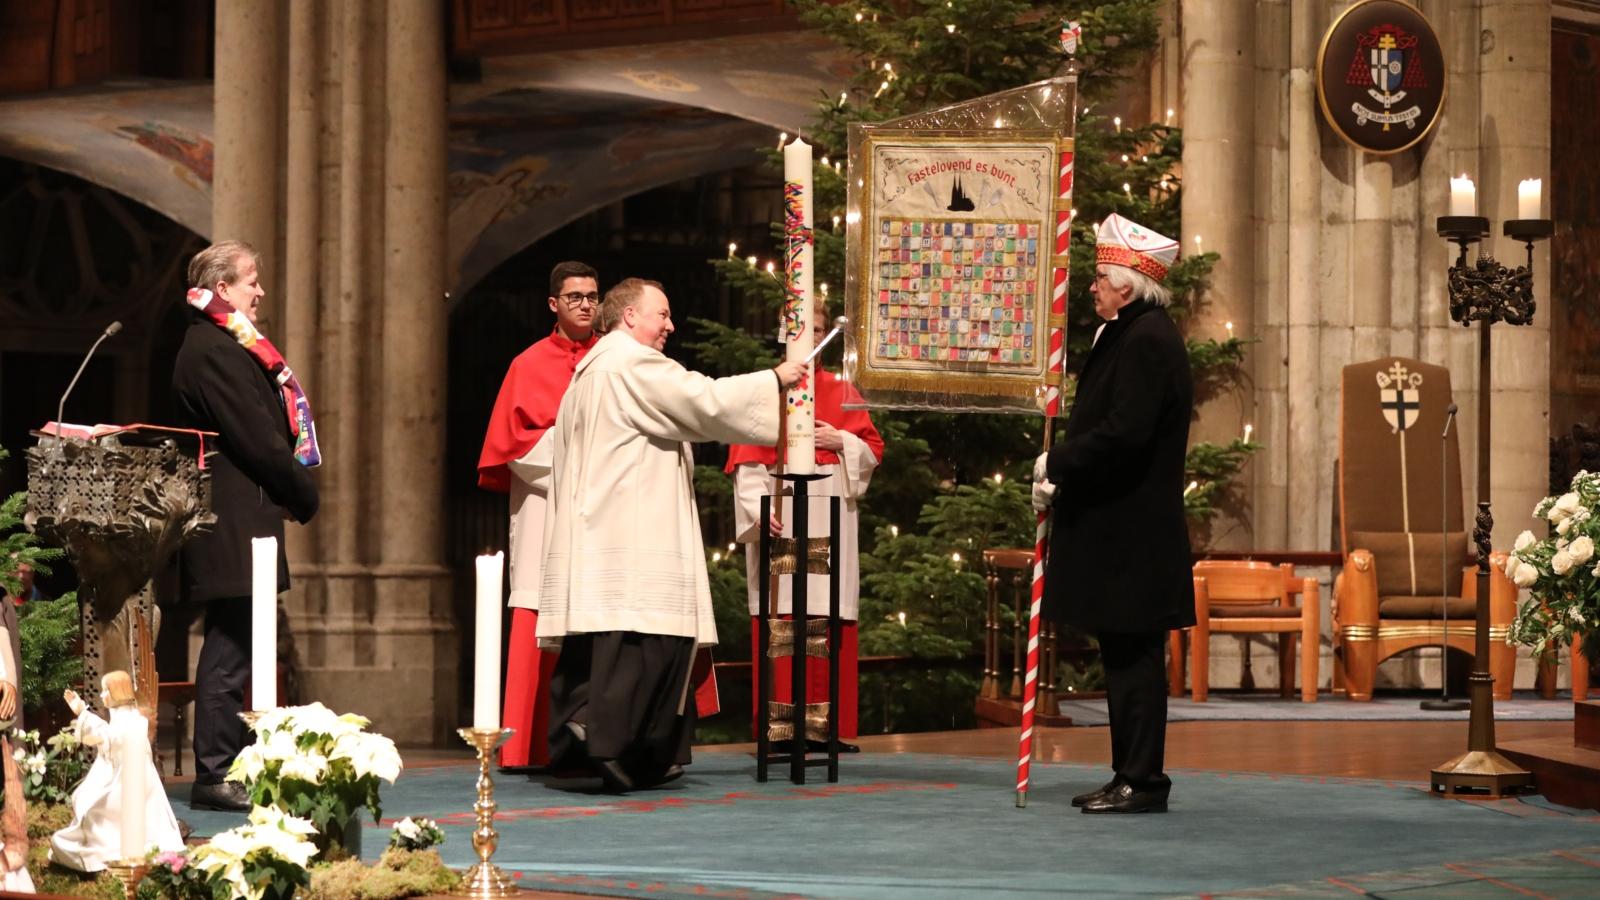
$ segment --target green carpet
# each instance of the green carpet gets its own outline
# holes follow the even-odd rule
[[[1421,785],[1175,770],[1171,813],[1164,815],[1088,817],[1069,807],[1070,797],[1103,781],[1103,768],[1038,764],[1027,809],[1015,808],[1011,763],[919,754],[867,754],[843,759],[840,784],[755,783],[749,756],[703,752],[685,779],[666,788],[621,798],[596,793],[597,782],[498,777],[499,848],[494,860],[530,887],[609,895],[746,897],[793,896],[858,898],[1012,896],[1506,896],[1600,897],[1600,818],[1533,800],[1467,802],[1432,798]],[[463,766],[410,771],[384,793],[385,819],[424,815],[440,820],[449,837],[441,852],[452,866],[470,863],[474,768]],[[203,834],[235,823],[239,817],[191,812],[177,808]],[[364,838],[368,857],[380,851],[388,831],[369,827]]]

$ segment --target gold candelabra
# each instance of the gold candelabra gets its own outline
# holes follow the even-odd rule
[[[479,775],[476,782],[477,798],[474,808],[477,815],[477,826],[472,835],[472,843],[479,860],[467,870],[458,895],[479,898],[515,896],[520,890],[508,875],[490,861],[497,847],[498,835],[493,826],[497,805],[494,799],[494,785],[490,769],[490,754],[513,733],[511,728],[460,728],[457,732],[463,740],[477,751],[479,764]]]
[[[145,859],[134,859],[111,861],[107,862],[107,868],[118,880],[123,885],[125,897],[129,900],[133,900],[136,896],[138,887],[147,872],[149,867]]]

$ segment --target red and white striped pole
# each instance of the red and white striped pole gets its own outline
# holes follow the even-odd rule
[[[1053,287],[1048,326],[1049,353],[1045,387],[1043,449],[1047,454],[1051,447],[1054,419],[1059,415],[1064,355],[1065,324],[1069,270],[1070,229],[1072,224],[1073,144],[1069,139],[1060,143],[1058,196],[1056,206],[1056,231],[1052,261]],[[1027,659],[1020,727],[1016,806],[1025,808],[1029,785],[1040,660],[1040,621],[1044,582],[1048,512],[1043,510],[1037,517],[1028,630]]]

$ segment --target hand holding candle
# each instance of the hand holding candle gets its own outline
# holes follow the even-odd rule
[[[491,555],[479,555],[476,560],[476,610],[473,727],[479,729],[497,729],[501,727],[500,706],[500,669],[501,657],[503,553],[497,552]]]

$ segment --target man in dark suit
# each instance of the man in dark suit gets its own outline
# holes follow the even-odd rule
[[[1054,509],[1042,613],[1053,621],[1074,625],[1097,636],[1106,674],[1114,776],[1106,785],[1072,800],[1085,813],[1165,812],[1171,782],[1163,771],[1166,707],[1164,649],[1168,629],[1194,625],[1190,549],[1182,499],[1188,432],[1193,410],[1192,380],[1184,339],[1166,312],[1171,295],[1161,283],[1179,248],[1174,242],[1114,214],[1102,223],[1097,242],[1097,275],[1091,289],[1102,324],[1083,368],[1063,440],[1035,463],[1034,506]]]
[[[252,328],[264,292],[259,283],[256,252],[244,242],[228,241],[210,246],[195,256],[188,269],[191,321],[175,361],[173,380],[175,406],[182,425],[218,433],[210,466],[216,529],[188,542],[181,551],[182,588],[188,602],[205,604],[205,638],[197,665],[194,744],[196,778],[189,801],[194,809],[244,810],[250,807],[241,785],[223,780],[248,735],[239,717],[250,668],[251,539],[272,536],[278,540],[278,592],[289,589],[289,573],[283,547],[285,518],[307,523],[318,509],[318,492],[309,471],[295,456],[294,431],[282,384],[260,359],[260,349],[247,349],[239,334],[261,338]],[[208,314],[197,299],[223,300]],[[249,329],[236,317],[229,321],[218,317],[235,313],[249,321]]]

